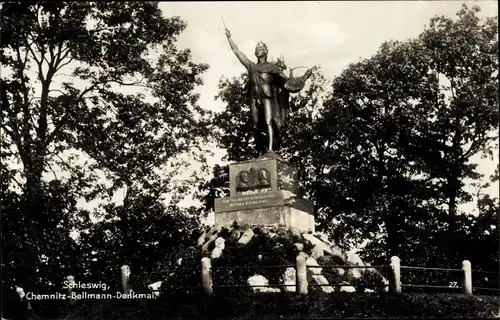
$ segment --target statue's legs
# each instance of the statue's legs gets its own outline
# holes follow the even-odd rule
[[[262,134],[261,130],[261,126],[259,123],[259,114],[255,99],[252,96],[250,99],[250,108],[251,116],[253,127],[253,131],[257,152],[258,150],[259,156],[259,157],[264,155],[265,151],[265,140]]]
[[[269,151],[273,151],[273,143],[274,139],[273,135],[272,114],[271,100],[269,99],[263,99],[263,102],[262,100],[263,105],[265,121],[267,128],[268,148]]]

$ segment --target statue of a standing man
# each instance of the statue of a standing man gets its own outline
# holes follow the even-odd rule
[[[292,78],[292,74],[288,78],[283,72],[283,66],[273,63],[267,61],[268,50],[266,45],[262,42],[258,43],[255,49],[255,55],[257,59],[257,63],[252,62],[240,51],[232,39],[230,31],[226,28],[225,32],[232,50],[240,61],[248,71],[249,76],[249,80],[247,84],[250,110],[252,120],[256,146],[260,156],[264,155],[266,151],[270,152],[279,150],[281,142],[281,129],[285,124],[288,113],[289,93],[295,93],[303,89],[305,82],[312,74],[312,69],[307,70],[303,77]],[[265,131],[267,138],[267,149],[266,146],[266,140],[263,135]]]

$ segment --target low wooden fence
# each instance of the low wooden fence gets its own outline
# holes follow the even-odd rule
[[[444,289],[461,290],[464,295],[472,295],[474,291],[480,290],[487,291],[495,291],[500,292],[500,288],[472,287],[472,272],[480,274],[492,274],[498,276],[499,272],[472,270],[470,261],[466,260],[463,261],[460,269],[402,266],[399,257],[395,256],[391,258],[391,262],[389,266],[359,266],[333,265],[307,266],[305,257],[297,255],[296,264],[277,266],[258,266],[250,267],[246,266],[222,267],[216,267],[212,268],[211,260],[206,257],[201,260],[201,268],[202,286],[205,293],[211,295],[215,289],[221,288],[256,287],[273,287],[273,285],[251,285],[247,284],[231,285],[219,285],[213,283],[213,271],[225,269],[243,269],[286,268],[293,267],[296,271],[296,293],[307,296],[309,287],[314,287],[327,286],[332,287],[347,286],[343,283],[315,284],[309,284],[307,277],[307,269],[314,268],[321,268],[325,269],[332,268],[339,268],[346,269],[350,268],[367,269],[388,269],[390,274],[388,287],[390,292],[398,294],[403,292],[403,288],[423,288]],[[451,281],[447,286],[443,285],[430,285],[403,283],[400,270],[447,271],[460,273],[460,277],[461,281]],[[371,284],[349,284],[349,286],[358,287],[371,287]]]
[[[467,260],[463,261],[460,269],[437,268],[408,266],[401,265],[400,259],[395,256],[391,258],[390,265],[386,266],[328,265],[308,266],[304,256],[301,255],[297,256],[295,264],[270,266],[236,266],[212,267],[211,259],[207,257],[201,259],[201,287],[205,294],[209,295],[213,294],[214,290],[225,288],[273,287],[277,287],[271,284],[263,285],[235,284],[214,284],[213,277],[214,270],[223,271],[223,270],[256,269],[262,270],[268,268],[280,269],[295,268],[295,284],[284,284],[280,286],[295,287],[295,292],[301,295],[307,295],[310,287],[319,287],[323,286],[336,287],[340,286],[365,287],[373,287],[373,284],[361,284],[357,283],[349,284],[342,283],[312,284],[308,284],[307,270],[314,268],[330,269],[339,268],[345,269],[354,268],[360,269],[365,268],[389,271],[389,283],[384,285],[389,287],[388,291],[397,294],[402,293],[404,288],[426,288],[441,289],[448,288],[454,290],[459,290],[466,295],[471,295],[476,291],[487,291],[500,293],[500,288],[482,287],[473,287],[473,274],[490,275],[499,276],[500,272],[476,270],[472,270],[471,263]],[[438,285],[429,285],[405,283],[404,279],[401,275],[401,270],[444,271],[458,273],[460,276],[460,281],[451,281],[448,286]],[[131,270],[129,266],[125,265],[121,267],[120,273],[121,293],[127,294],[131,293],[132,289],[130,283]],[[22,288],[17,287],[16,291],[22,304],[26,299],[26,294]],[[68,283],[74,282],[75,278],[70,274],[66,279]],[[68,288],[66,293],[68,297],[71,297],[71,288]],[[69,305],[74,305],[76,301],[69,299]],[[162,291],[159,287],[158,289],[150,290],[153,292]]]

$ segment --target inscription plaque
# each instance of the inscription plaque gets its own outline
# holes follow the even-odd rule
[[[260,192],[255,193],[247,194],[235,197],[231,197],[221,198],[215,200],[215,212],[233,211],[240,210],[251,209],[284,205],[285,203],[285,198],[283,193],[279,191],[270,191],[272,192],[258,193]]]

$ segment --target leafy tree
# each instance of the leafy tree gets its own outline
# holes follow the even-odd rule
[[[429,183],[428,177],[421,178],[416,175],[422,172],[404,150],[415,129],[415,121],[426,121],[424,116],[413,111],[412,102],[433,89],[433,80],[427,73],[428,68],[424,60],[420,60],[418,43],[414,41],[405,42],[385,42],[374,56],[349,66],[341,75],[334,80],[332,94],[326,104],[324,117],[317,127],[322,133],[321,138],[328,147],[317,160],[319,165],[323,162],[324,169],[323,178],[317,188],[315,200],[320,207],[324,207],[324,227],[332,231],[335,238],[349,246],[358,245],[365,239],[375,240],[375,235],[382,233],[382,238],[377,239],[384,257],[403,254],[400,246],[404,242],[404,227],[418,214],[420,220],[432,213],[421,209],[422,202],[433,197],[433,192],[428,189]]]
[[[477,164],[470,163],[471,157],[483,152],[492,156],[493,144],[498,137],[498,133],[493,131],[498,129],[498,24],[496,16],[482,20],[478,17],[479,7],[468,8],[465,4],[457,14],[457,20],[440,16],[431,19],[430,26],[418,37],[429,62],[429,72],[442,82],[440,89],[434,96],[434,101],[430,100],[424,107],[430,121],[419,122],[421,134],[410,148],[419,150],[419,156],[425,164],[427,172],[439,181],[435,185],[443,194],[442,203],[447,205],[449,217],[454,217],[458,212],[458,205],[463,202],[472,201],[471,195],[464,190],[464,180],[469,179],[476,180],[482,177],[476,172]]]
[[[74,274],[81,278],[99,281],[106,279],[108,285],[114,286],[114,290],[119,290],[119,271],[121,266],[125,264],[130,265],[133,281],[132,286],[135,291],[145,290],[147,282],[151,279],[161,279],[164,275],[151,278],[151,272],[167,272],[168,270],[158,267],[164,258],[178,255],[193,243],[199,235],[199,214],[193,207],[189,210],[181,210],[175,205],[166,205],[153,195],[138,195],[125,206],[119,206],[112,204],[106,206],[106,212],[110,215],[121,219],[106,220],[94,224],[80,236],[78,250],[79,264]]]
[[[479,217],[474,217],[467,212],[460,212],[458,207],[461,203],[474,201],[474,195],[466,190],[465,184],[468,179],[483,188],[479,181],[484,177],[477,172],[477,164],[471,162],[473,156],[483,154],[493,160],[493,149],[498,147],[498,24],[496,18],[488,18],[481,21],[477,15],[479,8],[464,6],[457,14],[457,20],[438,16],[432,20],[429,28],[422,33],[419,38],[430,62],[430,70],[440,82],[440,90],[436,92],[434,104],[431,99],[423,111],[428,115],[430,121],[419,123],[418,135],[408,146],[408,154],[417,153],[427,175],[433,178],[432,188],[438,192],[433,204],[445,210],[445,214],[440,215],[433,231],[427,228],[439,251],[434,254],[441,264],[456,266],[467,257],[479,268],[493,269],[492,265],[479,256],[474,248],[483,247],[488,252],[498,255],[498,238],[488,238],[492,241],[489,245],[483,240],[496,232],[488,227],[496,225],[494,212],[496,200],[483,195],[478,200]]]
[[[2,102],[1,139],[3,143],[2,161],[11,160],[22,165],[16,175],[10,175],[9,186],[13,186],[14,177],[22,193],[23,201],[20,210],[27,236],[22,238],[25,289],[32,291],[37,267],[41,254],[40,240],[43,236],[42,225],[46,219],[40,210],[45,204],[43,181],[50,173],[52,168],[70,172],[68,181],[76,186],[76,197],[84,197],[89,201],[98,197],[110,197],[118,188],[125,187],[128,197],[135,197],[148,188],[155,196],[161,196],[174,189],[171,178],[182,163],[174,160],[185,151],[195,152],[204,136],[205,114],[196,103],[198,97],[192,89],[201,84],[200,75],[207,69],[207,65],[192,62],[189,50],[176,49],[175,39],[187,25],[177,17],[165,18],[155,2],[39,2],[27,3],[9,2],[2,6],[1,52],[2,70],[1,84]],[[172,165],[171,175],[160,170],[168,165]],[[102,182],[102,175],[111,183],[111,187]],[[78,157],[76,151],[85,156]]]
[[[227,151],[226,161],[239,161],[250,158],[254,158],[259,155],[255,150],[255,143],[253,140],[251,120],[249,116],[249,107],[247,99],[247,95],[245,87],[249,76],[245,73],[238,78],[228,79],[223,77],[219,82],[219,92],[215,98],[226,104],[226,109],[221,113],[214,115],[212,122],[217,129],[218,136],[216,136],[219,147],[224,147]]]
[[[198,185],[198,189],[196,193],[196,197],[202,202],[203,209],[205,213],[207,213],[214,210],[215,206],[215,199],[224,197],[229,196],[230,192],[229,187],[229,166],[223,166],[216,164],[212,169],[212,178]]]
[[[341,188],[333,188],[333,183],[325,188],[326,192],[339,194],[332,203],[338,204],[331,212],[340,223],[333,228],[338,238],[347,233],[358,243],[366,238],[373,242],[366,249],[372,258],[387,260],[390,255],[398,255],[407,261],[419,257],[426,256],[436,260],[436,252],[424,254],[421,250],[431,247],[428,240],[435,241],[433,247],[441,243],[436,234],[452,237],[465,218],[457,217],[457,204],[472,200],[471,195],[466,192],[464,183],[466,179],[478,180],[481,176],[476,171],[477,165],[470,163],[470,158],[484,150],[492,150],[494,138],[490,132],[498,126],[497,75],[498,71],[496,29],[496,21],[488,18],[482,24],[476,15],[478,8],[469,9],[465,7],[457,14],[458,20],[440,17],[431,20],[431,24],[418,38],[403,42],[386,42],[375,56],[350,66],[334,82],[333,92],[323,126],[334,123],[340,125],[328,127],[329,138],[345,148],[329,172],[330,180],[340,184]],[[443,75],[450,79],[452,86],[442,85]],[[445,261],[455,253],[447,252],[440,261]],[[379,230],[384,232],[382,237],[375,237]],[[447,262],[456,265],[453,258]],[[471,37],[470,32],[477,36]]]
[[[70,236],[70,232],[76,228],[88,226],[90,222],[89,212],[76,208],[76,202],[74,185],[56,180],[42,183],[42,201],[44,207],[38,208],[40,217],[40,227],[43,231],[38,239],[39,261],[36,268],[41,276],[36,278],[36,285],[38,289],[47,292],[59,292],[65,271],[75,267],[77,260],[77,244]],[[24,278],[24,270],[18,266],[23,262],[20,253],[22,249],[22,241],[26,236],[24,225],[26,224],[25,217],[20,213],[26,200],[20,195],[7,189],[2,194],[2,263],[2,285],[12,289],[16,285],[22,282]]]

